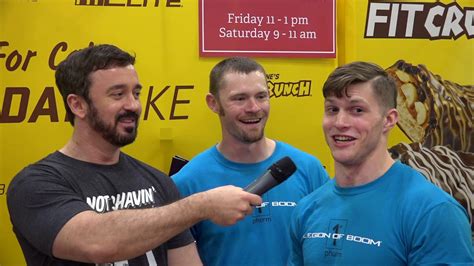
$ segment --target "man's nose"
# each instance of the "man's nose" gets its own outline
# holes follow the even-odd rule
[[[141,108],[141,104],[139,100],[134,94],[131,94],[126,97],[125,102],[124,108],[127,110],[136,111],[140,109]]]
[[[252,98],[250,98],[247,103],[246,106],[246,111],[251,112],[258,112],[261,108],[260,104],[259,103],[256,99]]]
[[[335,124],[336,127],[346,127],[348,124],[348,115],[344,112],[341,111],[336,115]]]

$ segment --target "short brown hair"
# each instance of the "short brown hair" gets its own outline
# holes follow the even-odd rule
[[[349,85],[370,81],[373,89],[374,94],[380,106],[386,110],[392,108],[396,108],[397,91],[395,81],[379,66],[372,63],[358,61],[344,65],[337,68],[330,74],[323,86],[323,94],[324,98],[331,96],[342,97],[344,93],[347,97],[347,89]]]
[[[89,78],[91,73],[98,70],[107,69],[115,67],[123,67],[135,64],[135,57],[113,45],[107,44],[102,44],[100,45],[94,45],[79,50],[72,53],[58,65],[55,75],[57,87],[62,95],[67,114],[68,119],[73,126],[74,124],[74,116],[67,103],[67,98],[69,94],[75,94],[80,96],[90,103],[89,92],[90,82]]]
[[[224,79],[224,75],[228,73],[242,73],[247,74],[256,71],[263,73],[266,80],[266,73],[263,67],[259,63],[252,59],[247,57],[232,57],[223,60],[218,63],[211,71],[210,76],[210,86],[209,91],[212,95],[217,96],[219,91],[223,86]]]

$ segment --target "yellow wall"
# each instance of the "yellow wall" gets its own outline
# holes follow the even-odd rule
[[[61,97],[55,87],[54,73],[48,62],[59,63],[71,51],[87,46],[89,42],[114,44],[137,55],[137,68],[141,82],[144,86],[141,100],[144,108],[137,141],[124,149],[128,153],[168,173],[171,156],[176,154],[189,159],[199,152],[220,140],[220,129],[217,117],[207,108],[204,98],[208,90],[208,72],[221,58],[200,58],[198,43],[198,0],[181,0],[179,7],[166,7],[166,1],[159,1],[159,7],[153,6],[155,1],[130,1],[134,3],[147,3],[146,7],[99,7],[75,6],[73,0],[0,0],[0,42],[5,41],[10,45],[0,47],[0,55],[5,53],[5,58],[0,58],[0,111],[5,105],[5,92],[12,87],[27,87],[30,92],[25,121],[14,123],[0,123],[0,265],[24,265],[23,255],[12,231],[6,207],[6,190],[12,177],[25,166],[36,161],[64,145],[73,131],[71,125],[64,121],[65,114]],[[367,3],[363,1],[344,0],[337,2],[338,14],[337,19],[338,57],[333,59],[259,58],[269,74],[279,74],[279,79],[271,82],[296,82],[300,80],[311,80],[311,96],[305,97],[292,96],[271,98],[271,115],[266,130],[266,136],[287,142],[318,157],[332,175],[333,169],[331,156],[325,143],[321,128],[323,99],[320,88],[329,73],[338,65],[355,60],[373,61],[386,68],[400,58],[416,64],[425,63],[435,72],[460,83],[473,84],[473,43],[464,37],[456,41],[402,40],[376,40],[363,38]],[[46,87],[53,87],[59,122],[50,122],[50,115],[40,115],[36,121],[28,122]],[[151,85],[154,89],[152,99],[166,86],[171,86],[155,103],[165,118],[161,120],[151,107],[147,120],[143,120]],[[17,50],[22,56],[22,65],[29,50],[37,53],[30,60],[25,69],[7,70],[8,61],[11,68],[15,60],[6,60]],[[178,100],[190,100],[189,104],[176,104],[175,115],[189,117],[181,120],[169,120],[174,90],[180,86],[188,86],[193,89],[180,89]],[[390,139],[390,145],[409,140],[396,127]],[[9,116],[17,116],[21,98],[14,96]],[[67,49],[53,54],[54,46],[67,43]],[[462,5],[473,7],[474,3],[470,1],[456,1]],[[51,102],[47,102],[41,109],[52,108]],[[440,52],[449,50],[449,55]]]

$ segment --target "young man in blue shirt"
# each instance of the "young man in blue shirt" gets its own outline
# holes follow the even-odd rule
[[[288,228],[290,215],[300,199],[325,183],[328,179],[327,174],[321,164],[316,158],[285,143],[265,137],[264,131],[270,108],[269,93],[265,72],[262,66],[250,58],[238,57],[223,60],[214,67],[210,75],[210,92],[206,98],[209,108],[219,116],[222,132],[222,139],[218,144],[199,154],[180,170],[173,178],[183,196],[187,196],[212,188],[229,184],[240,187],[246,186],[266,171],[268,167],[283,157],[288,156],[293,160],[297,168],[296,172],[285,181],[262,195],[263,203],[255,208],[254,213],[231,227],[223,227],[208,221],[201,222],[190,228],[197,243],[199,255],[205,265],[286,265],[289,253],[289,240]]]
[[[390,131],[398,122],[398,113],[396,109],[396,89],[394,81],[390,79],[385,71],[377,65],[364,62],[355,62],[337,68],[329,77],[322,88],[325,99],[323,129],[335,163],[335,178],[328,182],[312,194],[301,200],[294,213],[291,223],[292,250],[288,265],[473,265],[473,259],[470,227],[466,211],[449,195],[428,181],[417,171],[392,159],[387,150],[387,139]]]

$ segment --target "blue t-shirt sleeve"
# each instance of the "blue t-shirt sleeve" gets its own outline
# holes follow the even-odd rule
[[[470,226],[466,213],[462,207],[450,202],[444,202],[432,208],[414,228],[411,248],[408,255],[408,261],[410,265],[433,264],[458,265],[474,265],[472,240]]]
[[[327,172],[322,165],[319,160],[314,157],[312,157],[312,161],[308,161],[307,170],[308,168],[307,172],[309,175],[309,182],[310,189],[309,193],[310,193],[318,188],[324,184],[329,180],[329,177]]]
[[[299,227],[299,218],[298,212],[299,214],[298,207],[293,213],[290,223],[290,234],[291,244],[290,253],[288,261],[288,265],[291,266],[295,266],[304,265],[304,261],[302,249],[300,232]]]
[[[192,194],[189,183],[190,173],[193,172],[187,169],[191,166],[185,165],[182,169],[172,176],[171,177],[173,181],[176,185],[180,193],[183,198],[188,196]]]
[[[319,187],[326,183],[329,179],[329,176],[326,170],[320,162],[321,161],[317,160],[318,166],[316,169],[318,173],[317,172],[318,182],[319,180],[318,187]]]

